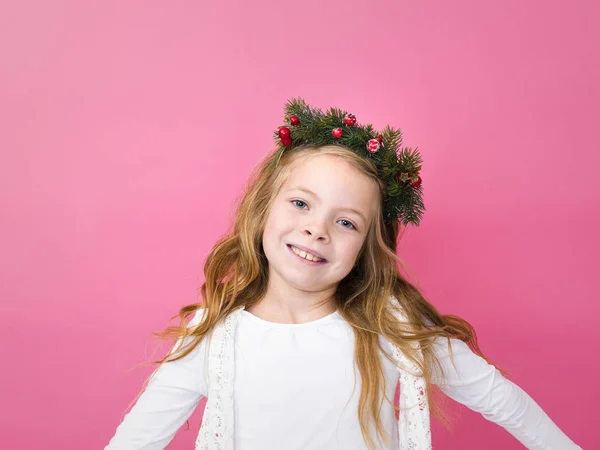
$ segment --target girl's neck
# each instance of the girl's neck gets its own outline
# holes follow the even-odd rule
[[[267,293],[261,300],[246,309],[250,313],[264,320],[279,323],[297,324],[309,322],[323,318],[335,312],[337,308],[331,295],[325,295],[321,299],[317,298],[311,299],[311,295],[307,295],[303,298],[294,300],[291,296],[285,299],[280,296]]]

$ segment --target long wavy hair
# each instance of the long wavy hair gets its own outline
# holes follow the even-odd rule
[[[270,207],[294,165],[311,155],[324,154],[340,158],[374,181],[379,187],[379,206],[352,271],[340,282],[334,295],[334,300],[340,314],[353,329],[355,337],[355,362],[362,380],[359,401],[358,414],[362,435],[369,449],[375,448],[375,442],[368,429],[374,429],[378,439],[388,440],[381,419],[381,407],[384,401],[393,401],[385,396],[385,379],[379,354],[392,358],[380,344],[380,335],[398,347],[420,370],[428,385],[427,394],[434,416],[445,420],[444,413],[432,396],[431,376],[434,365],[443,370],[433,351],[433,340],[438,337],[457,338],[467,343],[473,351],[488,361],[479,348],[475,331],[467,321],[457,316],[441,314],[399,270],[404,265],[396,253],[400,224],[396,221],[387,225],[384,221],[381,206],[385,198],[386,190],[372,162],[359,156],[346,147],[338,145],[318,146],[302,146],[286,149],[276,169],[277,148],[273,150],[254,170],[239,203],[231,229],[215,244],[207,257],[204,267],[205,281],[200,288],[201,302],[184,306],[174,318],[179,317],[181,323],[154,334],[162,340],[176,340],[172,350],[163,359],[146,363],[165,364],[185,357],[208,336],[215,326],[233,312],[243,307],[248,308],[263,298],[268,287],[268,262],[262,246],[262,237]],[[198,325],[189,328],[187,320],[202,308],[202,317]],[[394,307],[400,308],[406,320],[401,322],[394,314]],[[414,346],[415,341],[420,345],[420,353]],[[188,342],[182,346],[177,343]]]

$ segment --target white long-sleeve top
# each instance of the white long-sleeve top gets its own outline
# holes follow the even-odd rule
[[[301,324],[284,324],[265,321],[243,310],[235,333],[234,430],[234,448],[241,450],[367,450],[360,428],[357,410],[360,391],[360,374],[354,367],[354,336],[350,325],[336,312],[318,320]],[[449,397],[482,414],[485,418],[502,426],[529,449],[580,449],[553,422],[527,393],[503,376],[496,368],[474,353],[461,340],[451,339],[454,361],[452,365],[446,339],[442,338],[434,345],[445,375],[434,371],[432,381]],[[139,399],[117,428],[114,436],[104,450],[158,450],[166,447],[182,424],[190,417],[201,399],[207,395],[206,371],[208,338],[183,359],[164,364],[155,372]],[[389,438],[388,443],[378,442],[378,450],[396,450],[398,446],[396,417],[392,405],[385,401],[382,408],[383,424]],[[382,355],[381,359],[386,381],[386,395],[392,402],[398,381],[398,372],[394,364]],[[188,325],[193,326],[201,320],[198,312]]]

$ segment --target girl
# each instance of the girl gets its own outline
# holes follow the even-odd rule
[[[529,449],[580,449],[558,428],[531,397],[501,374],[479,350],[474,330],[465,319],[440,313],[398,272],[396,246],[400,225],[418,224],[424,210],[420,174],[422,159],[416,150],[401,148],[401,131],[388,127],[378,134],[371,125],[360,126],[353,115],[332,107],[325,113],[297,98],[286,102],[286,125],[274,133],[279,146],[258,168],[239,207],[232,232],[216,244],[206,261],[201,303],[180,309],[181,326],[168,328],[159,336],[178,340],[152,376],[136,403],[117,429],[106,450],[164,449],[204,396],[208,399],[196,445],[197,449],[279,450],[430,449],[429,409],[432,385],[438,386],[445,394],[502,426]],[[400,385],[399,406],[393,400],[398,381]]]

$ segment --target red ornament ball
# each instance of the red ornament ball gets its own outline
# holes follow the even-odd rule
[[[414,187],[418,187],[422,184],[422,180],[420,176],[419,175],[417,181],[410,181],[410,185]]]
[[[298,117],[294,115],[289,118],[291,125],[298,125],[299,123],[300,122]]]
[[[280,127],[278,131],[279,136],[282,140],[285,139],[291,139],[291,133],[289,128],[285,127]]]
[[[356,117],[352,114],[346,114],[344,118],[345,125],[354,126],[356,122]]]
[[[336,138],[341,138],[343,134],[343,132],[342,128],[336,128],[332,130],[332,135]]]
[[[291,138],[285,139],[283,138],[282,137],[281,142],[284,146],[288,147],[292,145],[292,141]]]
[[[380,146],[380,142],[376,139],[370,139],[367,143],[367,150],[372,153],[376,152],[379,150]]]

